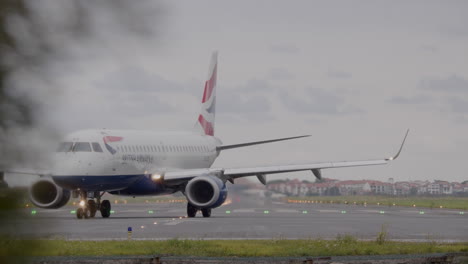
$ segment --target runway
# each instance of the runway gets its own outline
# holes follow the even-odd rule
[[[266,204],[261,201],[255,201],[245,198],[249,202],[235,202],[213,210],[211,218],[203,218],[200,213],[194,218],[185,218],[185,203],[143,203],[113,204],[111,218],[103,219],[98,212],[95,219],[77,220],[73,211],[76,208],[68,206],[57,210],[37,209],[22,209],[24,217],[8,220],[0,229],[0,233],[21,237],[55,238],[88,240],[128,239],[128,226],[132,228],[131,239],[170,239],[174,238],[185,239],[304,239],[315,238],[332,239],[339,235],[350,234],[359,239],[375,239],[384,226],[389,239],[412,241],[468,241],[468,212],[457,210],[411,208],[401,207],[344,205],[316,204],[291,204],[275,202]]]

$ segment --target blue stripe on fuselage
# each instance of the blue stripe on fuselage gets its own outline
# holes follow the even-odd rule
[[[88,176],[90,175],[82,176],[52,176],[54,182],[63,188],[71,190],[79,189],[86,191],[107,191],[112,194],[137,196],[140,195],[157,195],[175,193],[175,189],[168,188],[163,184],[152,181],[150,175],[140,174],[138,175],[120,175],[98,176]]]
[[[106,176],[88,175],[76,175],[56,176],[52,176],[54,182],[58,184],[60,187],[71,190],[78,189],[89,191],[100,191],[121,190],[127,188],[135,182],[142,178],[146,176],[142,174],[137,175],[110,175]]]

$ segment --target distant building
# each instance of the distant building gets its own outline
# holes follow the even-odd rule
[[[301,181],[297,179],[284,181],[275,181],[268,184],[267,188],[272,191],[292,196],[337,195],[364,195],[368,194],[385,195],[396,195],[400,196],[415,195],[450,195],[454,194],[461,195],[468,195],[468,182],[461,183],[444,181],[437,180],[433,182],[425,181],[407,181],[395,182],[391,177],[388,182],[384,182],[373,180],[351,180],[341,181],[334,179],[325,178],[320,181],[313,183],[305,181]]]

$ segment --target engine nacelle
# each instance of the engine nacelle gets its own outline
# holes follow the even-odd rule
[[[223,204],[227,197],[227,189],[225,184],[219,178],[211,176],[198,176],[189,181],[185,189],[185,194],[189,202],[196,207],[200,209],[209,208],[214,208],[218,207]]]
[[[70,199],[71,192],[60,187],[54,183],[52,179],[48,178],[41,178],[32,184],[29,189],[29,197],[32,203],[38,207],[42,208],[46,208],[53,209],[59,208],[67,204]]]

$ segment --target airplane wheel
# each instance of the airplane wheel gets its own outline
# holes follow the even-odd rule
[[[86,219],[88,219],[90,216],[90,211],[87,207],[83,209],[82,210],[83,214],[83,218]]]
[[[100,207],[100,211],[103,218],[108,218],[110,215],[111,208],[111,204],[110,204],[109,200],[103,200]]]
[[[192,218],[196,216],[198,209],[189,203],[187,205],[187,216],[190,218]]]
[[[81,207],[76,210],[76,215],[78,219],[82,219],[83,217],[83,207],[82,209]]]
[[[210,217],[211,215],[211,210],[210,208],[206,208],[201,210],[202,212],[203,217]]]
[[[95,201],[93,200],[88,200],[88,201],[89,217],[94,218],[97,211],[97,206]]]

